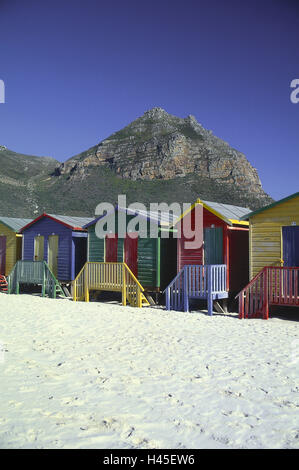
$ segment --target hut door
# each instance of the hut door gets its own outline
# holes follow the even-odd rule
[[[223,230],[220,226],[220,228],[204,228],[204,264],[208,265],[213,264],[223,264]]]
[[[124,261],[136,277],[138,276],[138,264],[137,260],[138,246],[138,233],[130,233],[130,236],[126,235],[126,237],[124,241]]]
[[[53,273],[55,277],[57,277],[58,267],[58,235],[50,235],[48,238],[48,264],[50,269]]]
[[[34,260],[36,261],[40,261],[44,260],[44,236],[36,236],[34,240]]]
[[[299,267],[299,226],[289,226],[287,227],[282,227],[283,247],[283,254],[284,266],[289,267]]]
[[[107,235],[105,241],[105,262],[117,262],[117,256],[118,238],[117,234],[110,234],[112,235]]]
[[[0,236],[0,273],[1,275],[5,275],[6,261],[6,236]]]

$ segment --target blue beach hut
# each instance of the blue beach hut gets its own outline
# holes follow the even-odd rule
[[[87,231],[82,227],[93,220],[92,218],[82,217],[76,217],[44,213],[23,227],[20,231],[23,235],[22,260],[39,261],[46,261],[54,275],[60,282],[68,283],[75,279],[76,276],[86,261],[87,255]]]

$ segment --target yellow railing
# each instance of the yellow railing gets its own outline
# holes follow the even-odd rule
[[[125,263],[109,262],[87,262],[77,276],[73,283],[73,297],[74,301],[82,300],[89,301],[89,293],[91,290],[104,291],[113,291],[122,293],[122,302],[124,306],[128,300],[131,306],[142,307],[142,302],[146,300],[143,294],[144,289],[130,269]]]

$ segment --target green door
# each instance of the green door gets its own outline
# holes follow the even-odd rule
[[[204,264],[208,265],[213,264],[223,264],[223,228],[204,228]]]

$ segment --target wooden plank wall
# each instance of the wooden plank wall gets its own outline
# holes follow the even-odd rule
[[[17,240],[16,233],[9,228],[5,225],[1,223],[0,224],[0,235],[6,237],[6,262],[5,275],[7,276],[11,271],[15,264],[17,260]]]
[[[281,227],[295,224],[299,225],[299,196],[278,205],[253,216],[250,220],[249,260],[250,268],[250,280],[265,266],[274,265],[279,265],[279,262],[282,257],[282,250]]]

